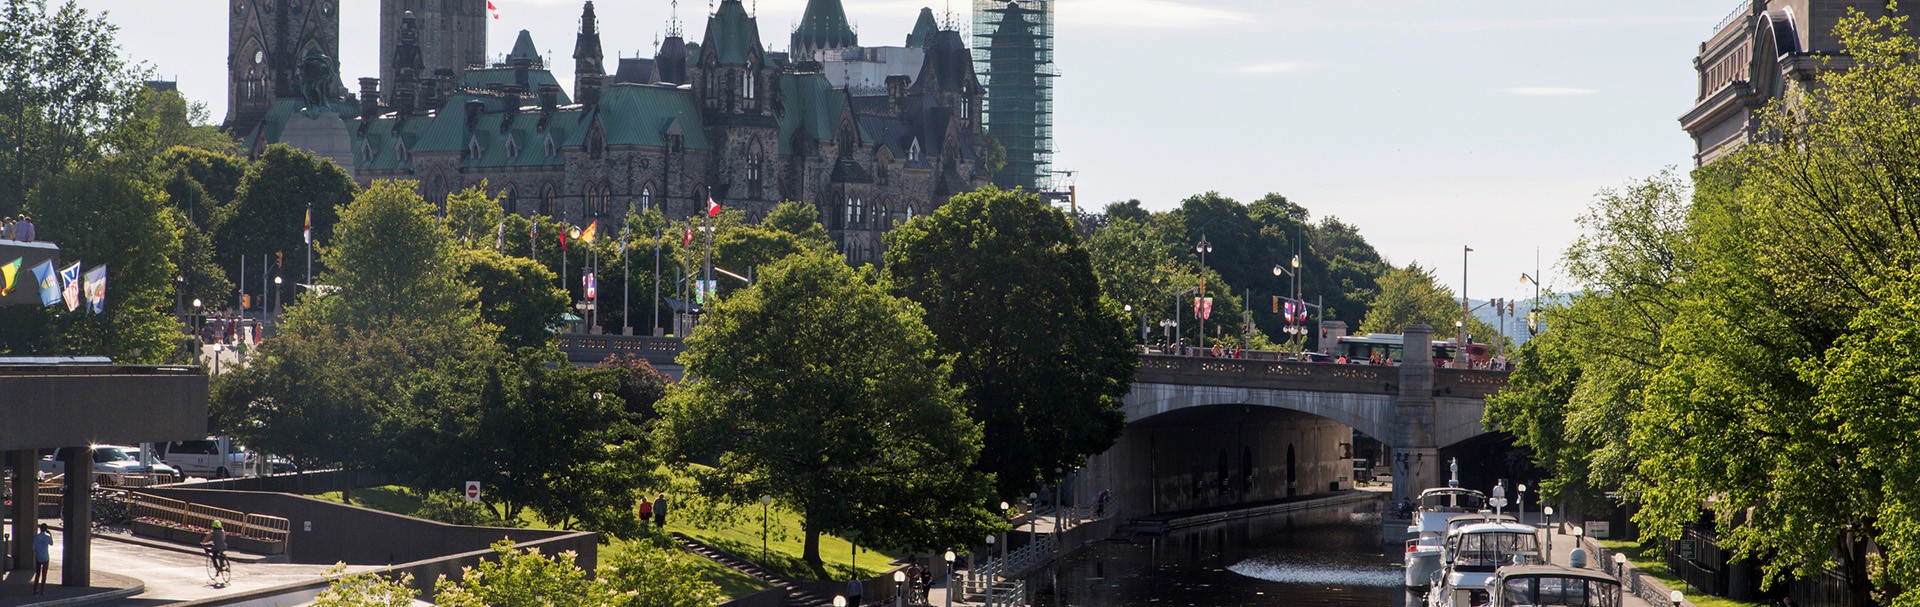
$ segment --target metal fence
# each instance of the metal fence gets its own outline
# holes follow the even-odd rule
[[[285,541],[290,533],[290,520],[280,517],[246,513],[140,493],[128,493],[127,498],[129,515],[137,519],[146,518],[204,529],[212,527],[215,521],[219,521],[228,532],[239,536],[271,541]]]

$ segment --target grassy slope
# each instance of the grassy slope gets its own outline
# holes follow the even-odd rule
[[[1643,554],[1647,551],[1637,542],[1628,540],[1597,540],[1602,546],[1625,554],[1632,564],[1672,589],[1693,590],[1674,574],[1662,558],[1651,554]],[[1748,602],[1687,592],[1687,601],[1699,607],[1764,607],[1764,603]]]
[[[352,492],[353,504],[363,507],[406,515],[411,515],[420,508],[421,501],[411,493],[399,487],[389,486],[356,490]],[[702,570],[706,579],[720,586],[727,598],[735,598],[765,589],[767,585],[754,578],[736,572],[708,559],[699,558],[694,560]],[[612,538],[604,538],[609,542],[600,549],[600,560],[604,562],[627,549],[627,542]],[[522,517],[528,528],[548,528],[529,513],[523,513]],[[341,500],[340,492],[330,492],[310,496],[336,502]]]

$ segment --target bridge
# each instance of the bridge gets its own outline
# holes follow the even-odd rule
[[[1351,487],[1351,433],[1356,431],[1393,448],[1394,499],[1445,484],[1444,453],[1490,433],[1482,424],[1486,398],[1506,386],[1507,372],[1438,368],[1422,356],[1395,366],[1381,366],[1201,357],[1143,355],[1132,390],[1124,402],[1128,423],[1120,440],[1108,452],[1092,457],[1087,468],[1073,474],[1065,492],[1091,496],[1109,490],[1120,508],[1132,515],[1218,507],[1301,496]],[[592,364],[619,354],[643,358],[676,379],[684,373],[674,358],[685,346],[676,338],[565,334],[560,345],[575,364]],[[1428,352],[1432,329],[1417,324],[1405,330],[1406,352]]]

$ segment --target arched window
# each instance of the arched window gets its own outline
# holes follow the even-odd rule
[[[554,216],[557,211],[557,203],[558,193],[556,187],[550,183],[544,186],[541,196],[540,211],[544,215]]]
[[[611,210],[612,187],[610,183],[603,180],[600,185],[600,198],[599,202],[598,213],[603,216],[609,214]]]
[[[501,198],[504,211],[508,213],[518,213],[517,188],[510,184],[501,190]]]
[[[599,215],[599,192],[597,184],[590,183],[585,186],[583,197],[586,208],[583,210],[590,215]]]
[[[640,196],[640,204],[642,210],[650,210],[653,203],[653,195],[652,186],[650,183],[643,186]]]
[[[744,99],[754,99],[756,96],[755,81],[753,70],[749,69],[742,74],[742,90]]]

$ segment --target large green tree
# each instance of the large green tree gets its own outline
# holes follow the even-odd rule
[[[1411,324],[1426,324],[1434,329],[1436,339],[1455,337],[1456,324],[1462,318],[1462,306],[1451,290],[1439,283],[1432,270],[1421,266],[1416,262],[1405,267],[1393,269],[1378,279],[1378,291],[1359,330],[1368,333],[1400,333]],[[1466,331],[1476,343],[1487,343],[1500,339],[1493,326],[1470,314],[1466,319]]]
[[[249,293],[262,293],[259,265],[264,256],[284,255],[286,275],[297,277],[295,282],[304,282],[306,246],[302,228],[310,209],[316,253],[339,243],[334,228],[346,203],[353,201],[360,188],[333,160],[279,144],[269,147],[257,162],[249,166],[236,192],[229,217],[215,234],[216,262],[229,271],[229,278],[237,283],[243,282],[240,272],[243,256],[249,275],[244,279]],[[341,279],[344,274],[324,272],[331,255],[315,253],[315,273]]]
[[[87,11],[71,0],[50,9],[47,0],[5,0],[0,10],[0,62],[0,151],[0,215],[11,216],[22,208],[44,178],[105,157],[117,150],[126,151],[150,141],[126,125],[137,118],[134,110],[148,70],[122,56],[116,38],[117,28],[100,15]]]
[[[870,543],[925,551],[963,543],[991,529],[988,479],[972,467],[981,450],[981,427],[967,416],[918,306],[893,294],[872,269],[851,269],[840,255],[815,251],[789,257],[766,268],[755,286],[722,299],[691,338],[681,360],[692,379],[677,386],[660,405],[659,447],[683,461],[715,461],[712,468],[694,469],[706,493],[744,504],[767,494],[793,507],[804,518],[804,561],[824,574],[818,545],[821,532],[860,537]]]
[[[109,277],[104,313],[92,315],[84,306],[73,313],[60,306],[49,308],[20,307],[8,313],[7,329],[0,329],[1,348],[17,353],[51,353],[106,356],[125,364],[155,364],[178,359],[177,323],[170,312],[174,304],[175,261],[181,249],[181,230],[161,191],[139,178],[139,173],[116,163],[103,162],[81,167],[40,181],[28,209],[39,226],[39,239],[61,244],[61,265],[80,263],[82,272],[105,263]],[[28,272],[26,286],[33,285]]]
[[[973,416],[986,427],[981,469],[994,475],[1001,496],[1024,496],[1040,481],[1052,480],[1112,445],[1125,422],[1121,400],[1130,389],[1138,359],[1131,347],[1134,329],[1121,304],[1103,295],[1088,254],[1066,217],[1030,194],[988,188],[955,197],[938,211],[912,220],[888,234],[886,263],[898,292],[922,306],[940,352],[954,359],[954,378],[962,387]]]

